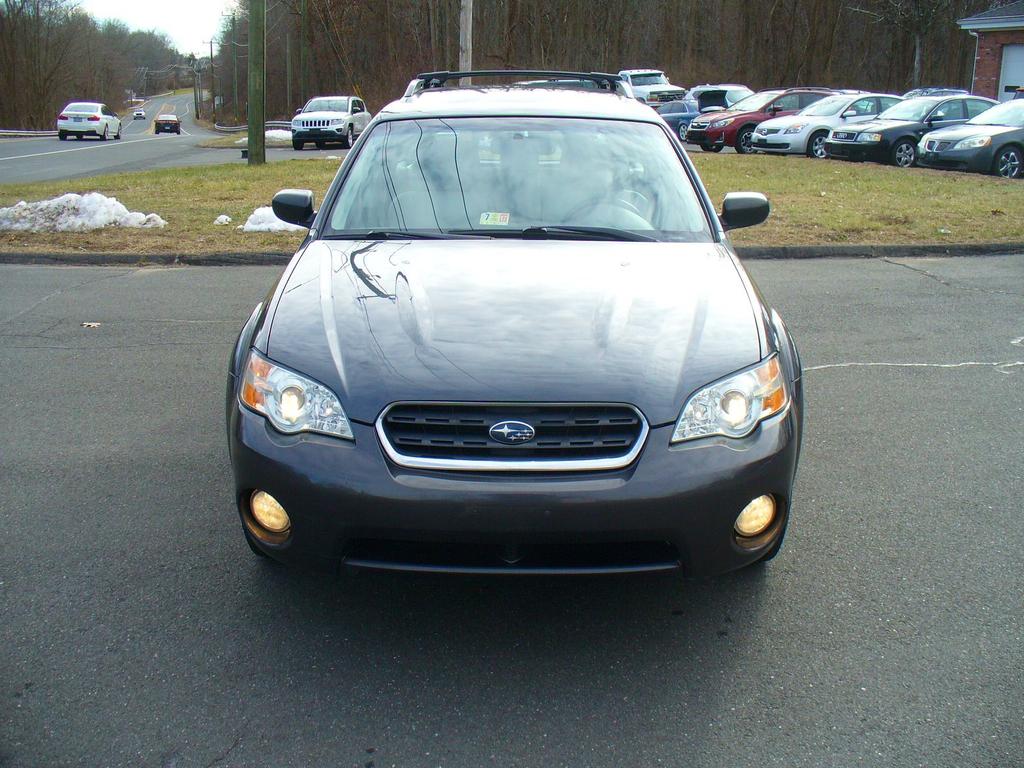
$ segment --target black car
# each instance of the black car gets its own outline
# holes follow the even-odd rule
[[[962,125],[927,133],[920,142],[918,163],[927,167],[995,174],[1007,178],[1020,178],[1024,173],[1024,100],[1011,100],[990,109]]]
[[[277,217],[309,228],[308,237],[242,330],[230,362],[226,406],[236,499],[246,540],[255,552],[279,560],[419,571],[546,573],[628,572],[679,569],[688,574],[714,574],[769,559],[779,550],[789,518],[802,424],[801,364],[796,348],[780,316],[766,304],[732,249],[725,231],[759,223],[769,215],[767,199],[751,192],[727,195],[719,216],[686,154],[654,111],[634,100],[617,75],[579,74],[614,86],[609,90],[448,87],[461,73],[428,73],[411,82],[406,97],[384,108],[343,163],[317,213],[311,191],[283,190],[272,201]]]
[[[916,163],[920,138],[930,130],[961,124],[987,110],[997,102],[983,97],[967,96],[942,97],[937,95],[909,99],[893,106],[878,115],[875,120],[854,126],[837,128],[831,131],[825,145],[827,156],[836,159],[887,163],[902,167],[911,167]]]
[[[180,135],[181,131],[181,120],[174,114],[160,114],[154,122],[154,133],[157,134],[164,132],[173,133]]]

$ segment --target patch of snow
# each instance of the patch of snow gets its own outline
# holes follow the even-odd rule
[[[285,222],[276,217],[271,207],[259,207],[250,215],[244,225],[239,225],[237,229],[247,232],[304,232],[307,228]]]
[[[265,141],[286,141],[290,142],[292,138],[292,134],[290,130],[280,129],[271,129],[265,131]],[[246,144],[248,140],[247,135],[235,141],[235,144]]]
[[[39,232],[85,232],[112,226],[131,228],[162,228],[168,223],[155,213],[131,212],[115,198],[94,192],[83,195],[69,193],[47,200],[29,203],[22,201],[13,206],[0,208],[0,230]]]
[[[229,215],[222,214],[217,217],[214,221],[214,225],[226,225],[232,223],[232,219]]]
[[[339,156],[335,155],[329,155],[324,158],[324,159],[329,160],[337,160],[341,159]]]

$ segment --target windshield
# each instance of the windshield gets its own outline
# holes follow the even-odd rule
[[[313,112],[333,112],[348,113],[348,99],[343,98],[339,99],[318,98],[310,101],[303,110],[304,113]]]
[[[1018,100],[1012,100],[991,108],[966,122],[972,125],[997,125],[1013,127],[1024,127],[1024,101]]]
[[[880,113],[877,119],[886,120],[900,120],[916,122],[921,122],[929,112],[938,102],[933,97],[924,99],[913,99],[899,103]]]
[[[753,94],[733,104],[729,109],[735,111],[743,111],[756,112],[761,110],[782,92],[776,91],[766,91]]]
[[[813,116],[831,116],[839,113],[850,101],[848,97],[844,96],[831,96],[818,101],[799,112],[800,115]]]
[[[351,237],[375,231],[466,232],[512,237],[530,227],[598,227],[648,235],[662,239],[709,242],[713,239],[700,199],[664,129],[654,124],[592,119],[505,118],[463,118],[392,121],[379,124],[367,137],[331,209],[325,236]]]
[[[642,86],[664,84],[670,83],[663,73],[657,72],[651,73],[635,74],[630,75],[630,79],[633,85]]]

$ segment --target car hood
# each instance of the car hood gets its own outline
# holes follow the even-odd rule
[[[758,128],[772,128],[782,130],[792,125],[799,123],[805,123],[813,122],[815,119],[804,117],[802,118],[797,115],[792,115],[783,117],[773,118],[759,123]]]
[[[746,284],[725,247],[719,244],[496,240],[393,241],[315,241],[307,246],[279,294],[265,351],[271,359],[321,381],[337,393],[351,419],[371,424],[387,404],[399,401],[446,401],[625,402],[639,406],[653,426],[675,422],[686,397],[699,387],[761,359],[758,325]]]
[[[882,132],[894,130],[912,130],[922,125],[921,123],[913,121],[891,120],[872,120],[867,122],[852,124],[846,127],[842,126],[837,126],[834,130],[841,131],[847,130],[858,133],[873,132]]]
[[[1015,131],[1024,133],[1024,128],[998,125],[971,125],[963,124],[934,130],[926,134],[929,138],[955,141],[974,136],[996,136]]]

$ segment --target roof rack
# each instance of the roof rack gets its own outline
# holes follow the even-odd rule
[[[606,73],[539,70],[473,70],[469,71],[445,71],[422,73],[416,76],[409,84],[403,96],[408,97],[427,89],[446,87],[447,81],[476,77],[502,77],[555,79],[570,80],[588,80],[597,83],[599,87],[632,98],[632,93],[619,75]]]

